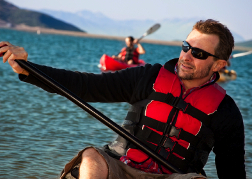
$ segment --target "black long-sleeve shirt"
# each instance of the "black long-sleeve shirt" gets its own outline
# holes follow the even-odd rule
[[[132,104],[138,101],[146,99],[153,90],[153,85],[162,65],[158,64],[152,65],[148,64],[144,67],[129,68],[127,69],[112,73],[107,73],[97,74],[76,72],[33,64],[37,68],[61,84],[87,102],[127,102]],[[245,154],[244,147],[244,128],[242,116],[238,108],[232,98],[228,95],[226,95],[215,113],[210,127],[214,131],[215,143],[213,151],[216,155],[215,161],[218,175],[219,178],[246,178],[244,155]],[[37,80],[34,76],[30,75],[27,77],[21,74],[19,79],[37,86],[51,93],[56,93],[51,88]]]

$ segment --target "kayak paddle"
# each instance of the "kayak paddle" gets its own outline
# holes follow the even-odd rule
[[[154,25],[147,30],[138,40],[139,41],[146,36],[152,34],[153,33],[160,28],[161,25],[158,23]]]

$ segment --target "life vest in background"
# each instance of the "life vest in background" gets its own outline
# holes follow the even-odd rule
[[[131,107],[123,127],[139,139],[154,151],[158,153],[170,163],[186,173],[191,172],[201,173],[210,153],[214,144],[214,135],[212,131],[209,127],[211,121],[212,115],[217,109],[226,94],[225,90],[216,83],[211,83],[193,91],[185,97],[182,97],[182,88],[178,77],[174,73],[174,66],[171,67],[168,61],[161,69],[153,86],[153,93],[143,102],[139,102]],[[125,142],[122,138],[118,137],[118,139],[109,145],[110,149],[115,151],[120,148],[119,154],[122,155],[126,154],[129,159],[135,163],[141,163],[149,159],[149,156],[129,143]],[[163,173],[172,173],[167,169],[162,167]],[[166,69],[173,69],[170,71]]]
[[[120,53],[122,56],[122,61],[127,62],[132,59],[134,64],[138,64],[139,54],[137,48],[124,47],[121,51]]]

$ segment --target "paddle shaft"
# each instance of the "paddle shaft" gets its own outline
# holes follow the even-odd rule
[[[138,41],[136,42],[138,42],[147,35],[142,35],[139,39],[138,37]]]
[[[129,133],[124,129],[111,120],[100,112],[81,99],[73,93],[57,82],[39,70],[31,64],[28,62],[23,61],[25,60],[15,60],[20,66],[26,70],[31,74],[41,81],[49,86],[56,91],[61,94],[81,108],[97,119],[115,132],[135,145],[144,152],[167,168],[173,172],[180,173],[185,173],[181,171],[181,170],[170,164],[163,158],[148,147],[140,141],[134,136]]]

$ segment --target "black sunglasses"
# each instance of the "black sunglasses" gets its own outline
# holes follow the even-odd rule
[[[191,48],[191,52],[192,56],[198,59],[204,60],[208,58],[208,56],[212,56],[218,59],[220,58],[207,52],[201,49],[194,47],[191,46],[188,42],[184,41],[183,40],[182,49],[184,52],[188,52]]]

